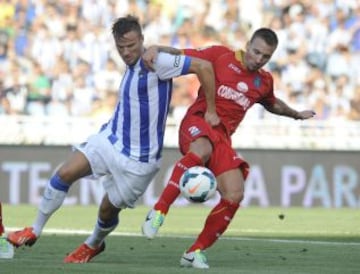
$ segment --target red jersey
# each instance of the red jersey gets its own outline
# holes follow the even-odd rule
[[[235,52],[223,46],[214,46],[200,49],[183,49],[185,55],[191,56],[207,60],[211,62],[213,66],[215,75],[216,95],[215,100],[217,113],[227,131],[227,134],[232,135],[244,117],[247,111],[253,104],[258,103],[265,105],[273,105],[276,99],[273,93],[273,79],[270,73],[263,70],[252,72],[248,71],[245,66],[243,60],[244,51],[238,51]],[[188,114],[200,113],[204,114],[206,109],[206,99],[201,86],[198,92],[198,97],[188,110]]]

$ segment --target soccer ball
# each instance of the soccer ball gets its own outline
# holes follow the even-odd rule
[[[183,196],[188,200],[192,202],[201,203],[207,201],[215,195],[217,186],[217,182],[215,177],[211,170],[202,166],[195,166],[186,170],[181,177],[179,183],[180,190]]]

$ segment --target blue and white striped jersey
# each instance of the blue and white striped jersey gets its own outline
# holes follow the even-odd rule
[[[127,68],[119,89],[119,100],[112,117],[108,123],[103,126],[102,130],[102,134],[108,134],[108,139],[118,151],[135,160],[143,162],[157,162],[161,157],[165,128],[172,91],[172,78],[182,75],[187,74],[191,63],[191,59],[183,55],[173,55],[165,53],[159,53],[154,66],[156,71],[148,71],[144,66],[141,59],[133,66]]]

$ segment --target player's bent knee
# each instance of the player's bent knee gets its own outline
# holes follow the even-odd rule
[[[244,197],[244,193],[242,192],[229,192],[221,195],[222,198],[229,201],[229,202],[234,203],[240,204],[242,201]]]
[[[190,151],[194,153],[200,157],[202,159],[203,163],[206,163],[209,159],[212,153],[213,149],[212,143],[210,141],[207,137],[200,137],[192,143],[190,145]]]

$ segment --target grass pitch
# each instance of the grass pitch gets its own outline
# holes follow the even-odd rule
[[[153,240],[148,240],[140,236],[140,228],[148,209],[141,206],[135,209],[123,211],[120,215],[120,225],[106,241],[106,250],[86,265],[62,264],[63,257],[83,242],[92,229],[96,219],[97,207],[66,206],[60,209],[49,222],[42,236],[34,246],[16,249],[14,259],[0,259],[0,273],[27,273],[31,274],[54,273],[132,273],[136,274],[209,273],[226,273],[287,274],[291,273],[316,274],[327,273],[341,274],[359,273],[360,265],[360,211],[355,209],[254,208],[244,208],[239,211],[224,236],[206,251],[211,269],[205,270],[179,268],[179,260],[184,250],[193,242],[194,238],[201,229],[204,220],[210,209],[201,205],[181,208],[172,208],[160,232],[159,237]],[[3,216],[7,231],[31,225],[36,214],[36,207],[16,206],[3,205]]]

